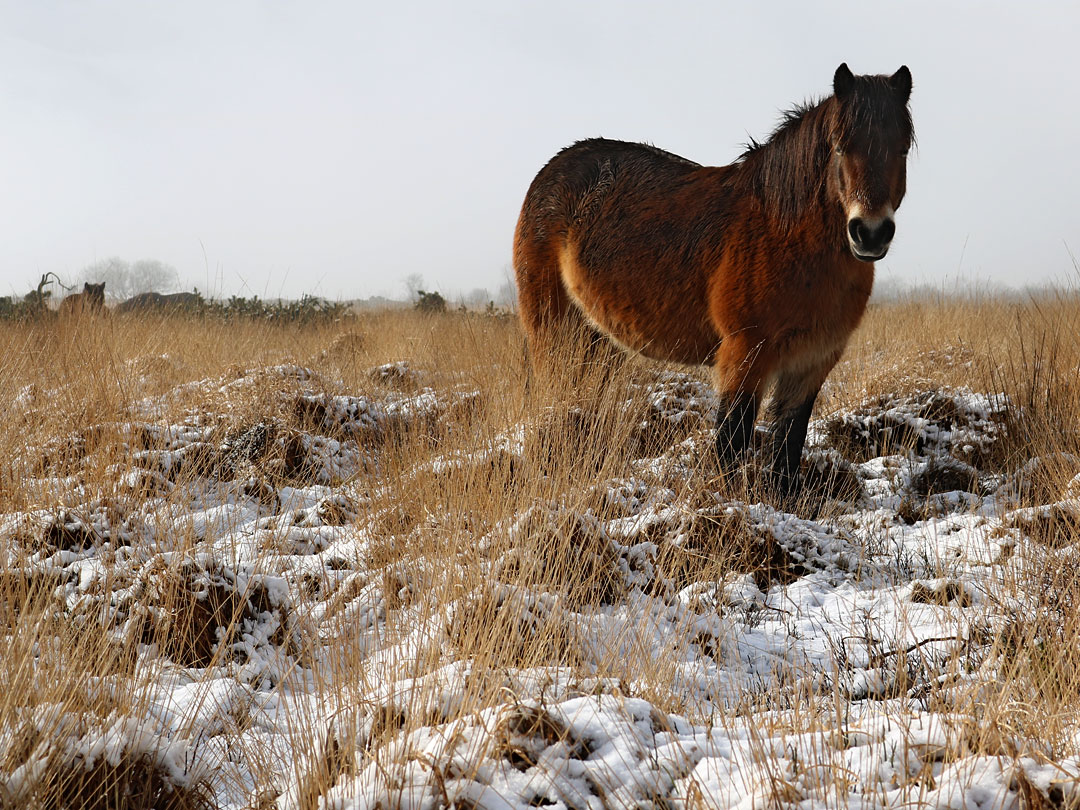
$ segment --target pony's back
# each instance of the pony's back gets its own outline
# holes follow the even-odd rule
[[[525,199],[519,221],[519,239],[564,235],[572,225],[583,226],[608,202],[616,196],[625,202],[630,201],[622,195],[632,194],[635,189],[660,191],[675,185],[689,173],[701,168],[699,164],[652,146],[598,138],[578,142],[562,150],[543,167],[532,182]],[[533,228],[533,233],[522,232],[522,228]]]

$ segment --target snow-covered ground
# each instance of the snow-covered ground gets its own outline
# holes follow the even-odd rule
[[[1044,607],[1036,591],[1044,573],[1077,564],[1067,533],[1080,513],[1080,478],[1059,494],[1033,493],[1037,462],[1012,475],[995,463],[1005,402],[968,391],[930,391],[873,400],[811,424],[808,476],[836,496],[801,516],[682,485],[700,472],[717,403],[709,388],[691,376],[665,372],[645,388],[642,432],[664,430],[671,441],[661,456],[638,458],[622,478],[587,482],[587,495],[525,502],[518,513],[462,542],[423,540],[439,522],[387,516],[388,493],[411,486],[409,475],[386,475],[381,459],[388,442],[478,407],[480,392],[425,387],[423,374],[396,363],[373,375],[393,383],[368,396],[327,395],[313,370],[281,366],[191,386],[224,403],[251,386],[278,386],[304,429],[259,422],[222,434],[204,412],[167,422],[172,395],[142,402],[128,423],[99,427],[125,446],[129,461],[114,463],[116,499],[92,498],[68,477],[67,460],[92,451],[94,430],[27,462],[27,492],[65,492],[56,508],[0,515],[7,571],[54,587],[57,612],[138,649],[137,680],[145,691],[141,716],[57,722],[55,707],[38,706],[26,721],[47,729],[72,762],[144,752],[179,785],[203,779],[221,807],[620,807],[837,806],[1048,807],[1080,802],[1078,740],[1043,739],[1035,728],[1009,726],[1000,675],[1010,630]],[[433,475],[480,462],[525,464],[530,425],[521,424],[472,451],[431,455],[413,472]],[[589,587],[560,591],[529,575],[523,549],[546,538],[562,543]],[[462,657],[463,642],[489,630],[533,651],[527,666]],[[701,577],[693,559],[713,550],[719,536],[750,548],[723,577]],[[36,759],[30,753],[0,777],[0,806],[16,803],[33,786]],[[7,728],[0,743],[9,754],[18,734]],[[199,631],[168,643],[175,626]]]

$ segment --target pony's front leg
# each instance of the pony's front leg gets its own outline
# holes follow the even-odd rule
[[[801,487],[800,464],[809,422],[817,392],[813,393],[798,403],[785,406],[778,402],[774,413],[773,428],[770,453],[772,460],[769,476],[770,486],[777,492],[785,497],[797,494]]]
[[[811,415],[816,398],[825,379],[839,355],[838,354],[813,371],[783,372],[777,378],[770,411],[773,423],[770,452],[771,462],[769,477],[770,486],[777,492],[785,497],[797,494],[801,487],[800,464]]]
[[[760,401],[761,388],[768,371],[768,365],[761,351],[761,344],[742,338],[729,337],[723,340],[717,352],[714,369],[717,387],[720,394],[720,406],[717,416],[716,449],[722,470],[730,470],[750,445]]]

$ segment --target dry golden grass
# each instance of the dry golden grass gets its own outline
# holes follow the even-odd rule
[[[312,708],[286,720],[298,757],[287,774],[269,752],[249,745],[241,754],[258,783],[249,806],[265,806],[289,786],[294,807],[314,808],[331,787],[375,762],[389,786],[409,755],[392,745],[423,725],[452,723],[512,702],[513,672],[552,666],[598,691],[630,678],[659,711],[693,715],[697,708],[672,698],[673,664],[647,648],[637,627],[605,642],[616,654],[600,668],[589,666],[580,611],[624,603],[630,582],[661,599],[695,584],[732,582],[747,573],[762,590],[802,573],[775,540],[723,506],[763,498],[755,472],[721,477],[710,452],[689,449],[677,468],[642,472],[634,459],[664,452],[705,425],[658,421],[634,385],[654,379],[659,367],[639,360],[581,372],[581,357],[566,349],[554,378],[530,378],[523,337],[512,318],[381,313],[319,326],[167,318],[0,324],[0,501],[0,516],[42,510],[52,522],[14,527],[0,537],[5,563],[0,582],[0,806],[209,807],[213,775],[193,773],[187,782],[163,771],[153,751],[131,750],[111,764],[82,767],[44,742],[84,732],[59,727],[74,715],[90,729],[127,718],[141,721],[161,672],[218,665],[248,620],[274,613],[278,643],[309,676],[319,700],[341,708],[334,725]],[[1035,299],[925,298],[873,305],[818,402],[818,417],[894,395],[964,387],[1009,397],[1008,436],[978,468],[1017,476],[1016,507],[1060,501],[1080,466],[1080,296],[1064,293]],[[357,549],[308,582],[308,596],[277,606],[257,577],[232,586],[231,574],[198,557],[203,541],[182,517],[191,504],[179,485],[227,468],[243,496],[254,496],[270,516],[283,513],[279,487],[311,483],[297,437],[325,423],[325,405],[286,377],[257,370],[291,364],[316,371],[322,395],[412,393],[423,387],[464,394],[420,427],[359,438],[378,452],[378,472],[334,483],[335,497],[319,504],[321,523],[354,527]],[[970,718],[956,736],[956,751],[1016,756],[1037,747],[1051,759],[1074,754],[1080,703],[1080,590],[1074,566],[1002,573],[992,603],[1030,595],[1037,606],[985,640],[980,654],[920,668],[919,651],[879,650],[890,695],[921,693],[921,703]],[[121,526],[151,496],[173,506],[176,524],[162,570],[142,582],[123,583],[135,603],[109,607],[75,598],[80,591],[31,565],[43,555],[101,543],[91,525]],[[656,552],[647,564],[599,527],[625,514],[610,481],[646,478],[686,520],[650,529]],[[547,745],[582,746],[558,718],[530,706],[504,710],[496,726],[494,756],[527,768]],[[180,424],[199,412],[209,430],[205,453],[189,452],[179,470],[144,469],[137,454],[161,446],[162,437],[132,424]],[[792,732],[844,733],[840,694],[803,693],[796,687],[782,696]],[[387,616],[381,644],[412,638],[408,657],[372,663],[370,641],[355,629],[360,594],[372,594]],[[1077,515],[1061,507],[1024,523],[1024,532],[1068,550],[1079,537]],[[980,487],[968,468],[925,472],[911,519],[922,519],[934,491]],[[439,705],[435,679],[449,654],[464,662],[460,699]],[[730,713],[696,719],[721,727],[781,696],[747,694]],[[793,511],[806,516],[832,514],[839,508],[820,484]],[[394,699],[375,700],[389,673],[429,680]],[[913,593],[912,602],[946,607],[964,600],[945,587]],[[963,673],[998,661],[992,691],[980,680],[964,699]],[[4,779],[36,757],[43,763],[19,794]],[[116,541],[103,552],[103,579],[86,587],[110,590],[109,560],[132,552]],[[802,792],[778,774],[770,790],[778,805],[799,800]],[[723,656],[722,641],[699,632],[690,640],[709,656]],[[268,529],[260,538],[268,560],[288,539]],[[842,469],[831,474],[832,495],[851,485]],[[524,431],[521,452],[506,449],[514,431]],[[239,711],[231,732],[238,734],[253,720]],[[409,368],[371,370],[404,359]]]

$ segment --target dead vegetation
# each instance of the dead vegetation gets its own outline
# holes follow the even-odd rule
[[[903,302],[873,308],[822,396],[804,463],[805,496],[776,510],[761,486],[758,459],[726,478],[714,466],[710,433],[716,410],[706,374],[631,362],[600,370],[569,353],[552,379],[527,370],[518,328],[504,319],[395,313],[300,326],[165,318],[82,324],[0,322],[9,351],[0,361],[0,547],[7,561],[0,575],[0,806],[209,808],[243,795],[247,806],[348,806],[354,795],[391,805],[419,783],[436,804],[485,807],[475,786],[494,761],[537,780],[514,801],[543,806],[722,803],[674,752],[653,781],[624,793],[599,769],[600,744],[553,707],[588,696],[639,746],[694,722],[743,734],[763,771],[752,778],[759,795],[794,802],[855,791],[821,763],[808,766],[757,726],[789,712],[792,739],[862,739],[846,713],[894,700],[968,719],[963,746],[948,754],[919,753],[919,770],[895,778],[924,799],[948,766],[974,754],[1064,762],[1076,751],[1080,651],[1075,556],[1080,529],[1080,342],[1074,328],[1080,303],[1066,295],[1033,302],[958,300]],[[859,599],[869,583],[905,583],[894,634],[855,625],[812,665],[775,656],[771,670],[740,671],[741,636],[764,624],[793,642],[810,632],[781,594],[846,584]],[[908,528],[989,545],[983,578],[962,579],[946,539],[923,559],[897,541]],[[1020,771],[1013,793],[1066,806],[1075,794]],[[203,695],[187,710],[159,698],[163,682]],[[955,623],[950,635],[910,638],[928,615]],[[122,737],[105,757],[92,750],[114,725]],[[233,751],[207,771],[193,766],[207,752]],[[301,753],[283,776],[276,744]],[[549,776],[554,762],[576,774],[558,788]],[[256,706],[285,706],[283,719]],[[156,734],[162,746],[133,744]]]
[[[206,783],[198,779],[178,778],[167,751],[127,747],[107,752],[94,749],[94,737],[99,734],[126,733],[137,721],[130,717],[127,722],[118,718],[109,728],[38,727],[26,721],[9,732],[6,748],[0,754],[0,767],[5,773],[22,775],[15,788],[10,781],[0,788],[0,805],[4,810],[30,806],[64,810],[210,810],[216,806]]]

